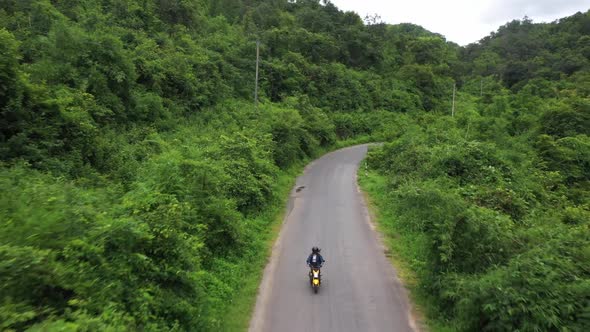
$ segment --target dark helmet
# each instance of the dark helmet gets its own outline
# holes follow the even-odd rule
[[[320,251],[321,250],[317,247],[315,246],[313,247],[312,248],[312,253],[319,253]]]

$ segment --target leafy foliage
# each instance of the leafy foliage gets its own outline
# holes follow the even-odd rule
[[[390,142],[370,153],[369,165],[389,178],[388,199],[400,222],[398,226],[416,243],[416,268],[423,275],[422,284],[448,319],[455,319],[461,329],[525,330],[580,329],[587,325],[588,238],[589,134],[588,13],[580,13],[551,24],[534,24],[527,20],[510,22],[477,44],[462,48],[413,24],[388,25],[337,9],[330,1],[138,0],[68,1],[0,0],[0,329],[5,330],[218,330],[226,328],[223,318],[245,279],[262,267],[272,211],[281,206],[280,186],[293,168],[343,139],[370,139]],[[260,104],[252,107],[255,41],[261,41]],[[456,118],[447,117],[454,82],[459,86]]]
[[[418,277],[417,292],[434,306],[434,315],[456,330],[511,331],[585,331],[589,325],[588,316],[590,270],[588,251],[590,244],[590,204],[588,133],[587,83],[578,81],[577,76],[589,69],[587,62],[564,70],[560,63],[538,67],[536,72],[519,72],[533,61],[534,56],[555,57],[557,53],[542,53],[541,48],[561,53],[563,44],[551,39],[541,42],[547,31],[561,31],[561,38],[577,39],[576,28],[588,21],[587,13],[564,19],[557,23],[536,25],[527,21],[510,23],[491,36],[462,50],[472,71],[461,78],[464,83],[457,97],[457,117],[424,115],[406,117],[404,127],[394,127],[399,132],[382,146],[370,151],[367,162],[384,184],[372,189],[381,208],[388,210],[387,233],[401,241],[400,250]],[[571,44],[568,49],[574,53],[581,50]],[[479,52],[479,57],[473,58],[471,52]],[[543,74],[558,70],[559,74]]]

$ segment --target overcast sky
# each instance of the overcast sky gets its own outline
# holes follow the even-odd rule
[[[584,12],[590,9],[590,0],[444,0],[408,0],[404,1],[386,0],[330,0],[341,10],[357,12],[363,18],[368,14],[378,14],[384,22],[393,24],[400,23],[412,23],[422,26],[428,30],[444,35],[448,40],[463,45],[475,42],[488,35],[502,25],[514,19],[521,19],[526,15],[535,22],[551,22],[559,18],[571,15],[579,11]]]

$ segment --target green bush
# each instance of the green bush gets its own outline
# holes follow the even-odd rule
[[[588,296],[590,289],[588,266],[588,232],[582,228],[564,229],[549,225],[554,229],[533,236],[542,236],[545,240],[536,247],[511,259],[507,265],[494,269],[482,277],[468,278],[457,285],[458,293],[455,297],[458,301],[457,312],[461,319],[463,330],[479,329],[493,331],[510,331],[517,325],[521,331],[560,330],[583,331],[590,322],[588,307],[590,300]],[[580,247],[583,242],[587,244]]]
[[[490,331],[535,331],[556,330],[583,331],[588,324],[589,282],[588,250],[590,243],[588,228],[588,194],[585,145],[586,135],[567,136],[562,138],[537,134],[535,126],[519,137],[507,139],[509,128],[505,126],[498,127],[494,139],[480,134],[478,140],[467,141],[460,133],[473,121],[488,121],[485,115],[471,114],[459,120],[430,120],[428,116],[409,121],[391,141],[369,151],[367,162],[369,167],[380,172],[387,183],[378,194],[394,219],[386,233],[412,248],[400,251],[419,277],[418,292],[436,306],[436,312],[440,319],[450,321],[455,329],[463,331],[481,330]]]

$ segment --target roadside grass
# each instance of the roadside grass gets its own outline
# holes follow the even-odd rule
[[[357,174],[360,187],[365,194],[366,202],[378,231],[382,234],[384,243],[387,248],[390,261],[395,267],[401,281],[408,291],[412,306],[412,313],[420,331],[449,332],[457,331],[449,323],[440,319],[434,307],[428,297],[420,287],[419,271],[424,268],[422,258],[424,253],[420,253],[421,244],[425,239],[417,237],[413,234],[405,233],[398,225],[398,220],[392,211],[391,203],[386,194],[387,178],[373,171],[366,171],[362,163]]]
[[[337,141],[335,145],[332,149],[328,150],[328,152],[331,151],[347,147],[369,143],[373,143],[375,140],[372,135],[361,135],[363,136],[359,136],[352,138],[346,139],[348,140]]]

